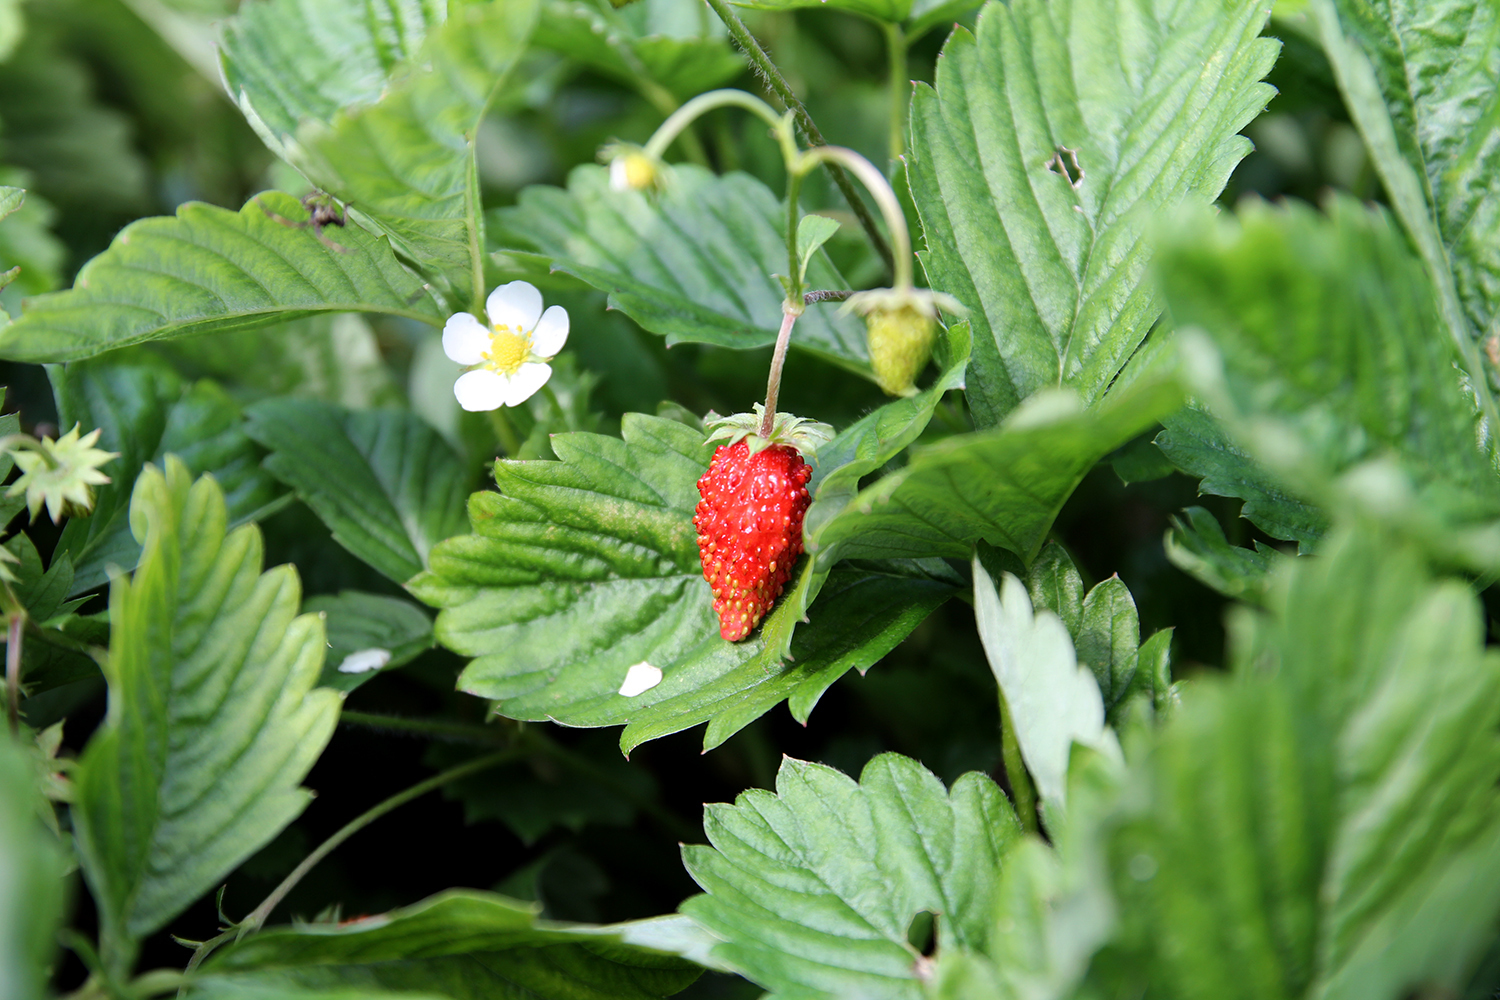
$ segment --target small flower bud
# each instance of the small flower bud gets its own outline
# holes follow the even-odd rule
[[[908,396],[915,393],[915,380],[929,359],[936,339],[938,309],[960,314],[963,308],[951,297],[921,289],[879,289],[851,295],[846,306],[866,318],[870,360],[878,385],[890,396]]]
[[[609,165],[610,188],[616,191],[641,191],[657,189],[663,184],[663,165],[639,146],[618,143],[607,147],[602,151],[601,156]]]

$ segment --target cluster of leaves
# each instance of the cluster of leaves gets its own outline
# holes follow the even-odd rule
[[[0,564],[11,735],[0,741],[0,993],[13,997],[370,998],[773,996],[792,998],[1401,997],[1428,990],[1488,995],[1500,956],[1500,656],[1486,646],[1485,598],[1500,572],[1500,144],[1500,6],[1491,0],[1429,2],[1136,0],[758,0],[740,5],[758,33],[776,39],[780,70],[724,1],[266,0],[233,12],[208,0],[102,5],[146,55],[121,54],[68,3],[0,3],[0,181],[0,188],[1,356],[21,407],[0,429],[98,428],[109,478],[60,531],[17,525]],[[921,390],[889,402],[875,396],[861,320],[831,301],[801,302],[783,399],[840,429],[818,453],[798,570],[777,607],[745,642],[721,640],[692,525],[709,405],[746,409],[782,320],[788,252],[824,300],[882,281],[881,239],[830,183],[790,184],[770,142],[738,119],[694,124],[657,188],[628,191],[591,160],[603,137],[637,140],[699,90],[762,79],[804,129],[840,100],[875,108],[879,127],[846,132],[906,193],[924,282],[968,309],[943,331]],[[572,353],[557,359],[550,393],[488,419],[457,410],[438,331],[513,279],[533,280],[572,309]],[[1355,128],[1383,201],[1214,205],[1252,150],[1244,132],[1277,96],[1271,81],[1316,95]],[[1180,603],[1096,570],[1074,518],[1112,466],[1126,482],[1175,482],[1236,503],[1172,504],[1149,538],[1151,556],[1202,584]],[[164,64],[228,95],[203,114],[275,156],[263,179],[200,166],[191,199],[146,216],[170,148],[223,162],[226,150],[180,136],[131,144],[131,126],[173,121]],[[505,824],[472,851],[452,829],[338,880],[303,878],[365,824],[440,786],[471,822]],[[310,785],[332,799],[368,774],[353,726],[420,780],[367,812],[313,822]],[[804,727],[847,725],[858,697],[888,724],[873,738],[840,731],[773,770],[777,705]],[[1222,608],[1229,599],[1224,670],[1186,661],[1181,633]],[[700,724],[706,761],[749,762],[712,786],[656,750]],[[90,66],[131,82],[131,115],[90,96]],[[704,806],[701,831],[675,811],[728,784],[735,802]],[[697,895],[651,859],[675,839]],[[842,81],[862,38],[875,54],[873,81]],[[648,882],[603,902],[611,876],[634,865]],[[829,22],[849,29],[848,51],[809,41]],[[314,919],[266,927],[287,899]],[[160,969],[169,932],[195,953]],[[101,250],[96,226],[132,220]]]

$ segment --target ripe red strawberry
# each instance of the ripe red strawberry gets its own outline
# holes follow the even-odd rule
[[[803,551],[802,524],[810,499],[806,486],[812,472],[795,445],[778,442],[792,441],[808,450],[831,435],[831,429],[779,414],[770,442],[745,430],[745,424],[759,424],[759,418],[745,413],[718,422],[728,428],[714,435],[731,437],[731,442],[716,450],[708,470],[697,482],[701,498],[695,514],[703,572],[712,589],[724,639],[735,642],[748,636],[772,607],[790,577],[793,564]]]

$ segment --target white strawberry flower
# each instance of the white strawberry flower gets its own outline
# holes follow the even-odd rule
[[[569,319],[565,308],[554,305],[543,311],[543,299],[539,290],[528,282],[517,280],[493,289],[485,302],[489,326],[468,312],[459,312],[447,319],[442,340],[444,351],[451,360],[470,368],[455,381],[454,392],[463,410],[484,411],[524,403],[548,381],[553,371],[548,363],[565,345],[569,331]]]

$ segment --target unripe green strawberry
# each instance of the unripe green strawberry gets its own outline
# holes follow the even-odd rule
[[[938,312],[942,310],[961,316],[967,311],[950,295],[909,287],[876,289],[855,293],[848,298],[844,308],[866,317],[869,355],[877,383],[890,396],[909,396],[916,392],[915,381],[931,355],[936,340]]]
[[[708,470],[698,482],[701,499],[694,516],[704,574],[715,595],[714,608],[720,617],[722,638],[733,642],[747,637],[771,609],[789,578],[793,564],[803,550],[802,523],[810,499],[806,485],[812,471],[794,448],[777,445],[752,453],[745,439],[717,449]]]
[[[914,390],[915,379],[929,359],[935,341],[937,328],[935,320],[908,303],[893,309],[876,309],[866,316],[870,359],[877,383],[887,394],[895,396],[908,395]]]

